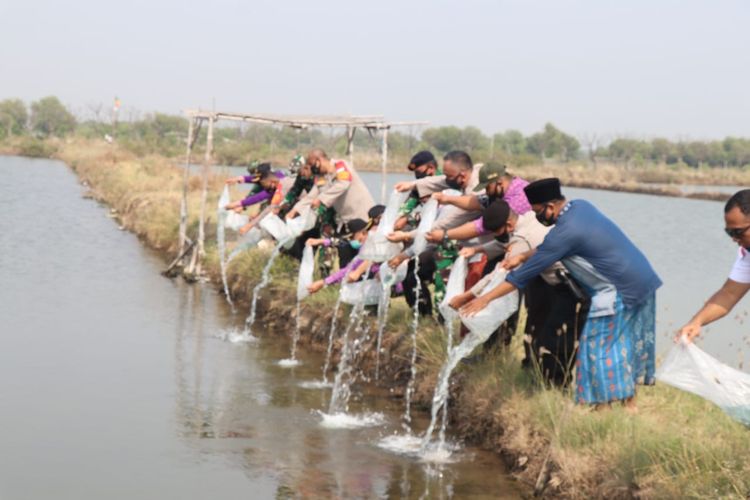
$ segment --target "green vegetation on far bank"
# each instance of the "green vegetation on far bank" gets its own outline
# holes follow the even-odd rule
[[[633,416],[619,408],[597,412],[573,404],[571,395],[541,387],[535,375],[520,368],[520,338],[517,334],[510,351],[493,351],[478,364],[460,366],[452,385],[451,428],[463,437],[504,455],[515,477],[532,490],[540,476],[547,479],[544,495],[553,498],[746,498],[750,491],[750,431],[704,400],[663,385],[644,388],[639,392],[639,413]],[[68,164],[89,185],[92,195],[114,207],[122,224],[137,233],[147,244],[173,255],[176,247],[181,179],[181,170],[169,159],[153,155],[138,157],[121,147],[93,141],[60,142],[57,156]],[[397,392],[403,388],[408,372],[408,311],[402,299],[395,299],[384,344],[383,384],[389,385]],[[263,297],[263,321],[279,327],[272,332],[291,332],[297,268],[294,261],[281,257],[273,269],[274,280]],[[436,322],[424,321],[419,333],[419,363],[416,401],[425,409],[429,404],[436,378],[445,353],[443,331]],[[332,288],[305,300],[302,343],[309,349],[323,349],[335,294]],[[245,253],[230,265],[229,278],[233,296],[245,301],[269,253],[259,249]],[[218,287],[218,265],[212,235],[215,230],[215,214],[210,211],[207,269]],[[195,234],[200,184],[198,177],[190,181],[190,234]],[[221,179],[212,179],[209,206],[214,207],[221,187]],[[372,363],[372,349],[365,349],[364,364]]]
[[[389,134],[389,170],[403,172],[413,152],[428,148],[438,155],[457,148],[468,151],[476,162],[501,161],[522,172],[527,168],[560,171],[563,178],[571,169],[578,171],[587,167],[587,182],[601,183],[602,177],[616,177],[619,183],[658,183],[743,184],[750,180],[750,139],[731,137],[720,140],[688,140],[672,141],[664,138],[636,139],[625,137],[604,138],[590,133],[575,137],[548,123],[538,132],[526,135],[514,129],[487,135],[475,127],[468,126],[463,128],[452,126],[394,129]],[[141,118],[116,121],[100,106],[92,106],[93,119],[76,118],[56,97],[50,96],[28,104],[18,99],[0,100],[0,151],[39,157],[51,156],[59,145],[59,140],[81,139],[100,140],[107,136],[111,137],[121,149],[138,156],[156,154],[180,161],[184,160],[188,121],[185,117],[156,113]],[[345,155],[346,141],[345,130],[313,128],[302,130],[267,125],[219,123],[215,131],[215,162],[224,165],[245,165],[256,159],[269,160],[285,166],[294,155],[314,147],[322,147],[337,156]],[[359,129],[353,138],[356,168],[367,170],[380,168],[380,138]],[[195,149],[195,159],[201,159],[206,131],[204,126]]]

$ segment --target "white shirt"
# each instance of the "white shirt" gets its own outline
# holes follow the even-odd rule
[[[729,275],[729,279],[736,282],[746,284],[750,283],[750,253],[749,251],[741,247],[738,250],[738,255]]]

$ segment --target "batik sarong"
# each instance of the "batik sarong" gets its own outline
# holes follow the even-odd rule
[[[615,301],[613,314],[587,319],[580,340],[576,366],[576,401],[580,403],[593,404],[622,400],[634,396],[636,384],[654,385],[655,368],[655,293],[635,307],[625,307],[618,293]]]

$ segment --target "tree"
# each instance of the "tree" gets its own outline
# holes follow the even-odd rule
[[[31,127],[34,132],[44,137],[51,136],[63,137],[73,131],[76,125],[76,119],[65,106],[61,103],[57,97],[50,96],[39,100],[31,104]]]
[[[543,159],[558,156],[561,160],[566,161],[576,156],[580,147],[580,143],[574,137],[564,133],[558,129],[551,123],[547,123],[543,131],[532,135],[527,140],[527,149],[529,153],[539,156]]]
[[[19,99],[7,99],[0,102],[0,138],[4,138],[13,135],[19,135],[23,134],[26,128],[28,120],[28,114],[25,104]]]
[[[510,156],[517,156],[523,154],[526,150],[526,140],[521,132],[517,130],[508,130],[503,133],[496,133],[493,138],[495,151],[501,151]]]

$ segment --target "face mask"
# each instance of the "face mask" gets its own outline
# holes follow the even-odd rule
[[[415,178],[417,179],[421,179],[427,177],[428,175],[426,171],[414,171]]]
[[[462,188],[461,184],[459,183],[457,178],[451,179],[446,178],[445,181],[449,188],[457,190],[461,190]]]
[[[311,171],[313,175],[319,175],[320,173],[320,165],[318,164],[314,164],[316,165],[311,165]]]
[[[546,215],[547,207],[544,208],[544,209],[539,212],[535,214],[535,216],[538,222],[547,227],[552,226],[555,222],[553,218],[547,218]]]
[[[362,245],[360,241],[356,240],[350,240],[350,242],[349,242],[351,247],[356,250],[360,249]]]

